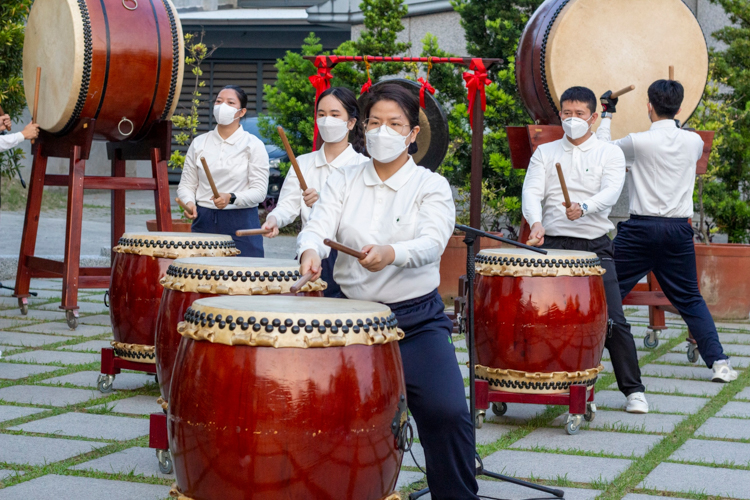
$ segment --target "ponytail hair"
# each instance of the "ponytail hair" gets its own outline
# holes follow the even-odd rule
[[[365,149],[365,142],[364,127],[362,122],[359,104],[354,93],[346,87],[331,87],[323,92],[319,97],[316,103],[315,110],[317,115],[318,106],[321,100],[325,97],[331,95],[341,102],[349,117],[355,119],[355,123],[354,127],[349,133],[349,141],[352,145],[353,149],[358,153],[364,153]]]

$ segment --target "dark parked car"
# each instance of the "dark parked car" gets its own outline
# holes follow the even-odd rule
[[[267,197],[261,207],[270,211],[276,205],[284,179],[281,174],[279,167],[280,162],[288,162],[289,158],[285,150],[272,143],[271,140],[261,134],[258,127],[258,117],[246,117],[241,119],[240,123],[244,130],[257,137],[263,142],[269,157],[270,166],[268,190]]]

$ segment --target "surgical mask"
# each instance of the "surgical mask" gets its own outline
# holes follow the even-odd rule
[[[235,120],[239,118],[234,116],[239,110],[225,103],[218,105],[214,105],[214,109],[213,111],[216,122],[221,125],[229,125]]]
[[[587,134],[591,126],[588,121],[575,117],[563,119],[562,126],[566,135],[572,140],[576,140],[581,138]]]
[[[319,132],[324,142],[331,143],[337,143],[343,140],[348,135],[349,131],[347,122],[337,118],[331,117],[324,117],[316,119]]]
[[[409,145],[405,142],[408,136],[404,136],[385,125],[366,133],[367,152],[376,160],[382,163],[388,163],[398,158]]]

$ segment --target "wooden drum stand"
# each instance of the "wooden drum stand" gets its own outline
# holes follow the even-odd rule
[[[65,310],[67,325],[74,330],[78,323],[78,288],[110,288],[111,267],[80,267],[80,244],[82,236],[83,197],[84,189],[112,190],[111,244],[113,248],[125,231],[125,190],[145,190],[154,192],[158,231],[171,231],[171,222],[167,167],[171,149],[171,121],[156,121],[146,136],[139,141],[107,142],[107,151],[112,167],[112,176],[85,176],[85,164],[90,154],[95,128],[95,119],[82,119],[69,134],[58,136],[41,130],[33,148],[33,162],[14,293],[22,313],[27,315],[30,278],[63,278],[61,309]],[[67,211],[64,262],[34,256],[44,185],[68,187]],[[126,160],[150,160],[152,165],[152,178],[126,178]],[[46,174],[47,160],[51,157],[70,159],[69,175]]]

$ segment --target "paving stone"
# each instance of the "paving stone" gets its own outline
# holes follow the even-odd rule
[[[400,471],[396,485],[396,489],[397,491],[405,488],[412,484],[422,480],[425,477],[423,473],[419,472],[411,471],[404,471]]]
[[[669,460],[676,461],[685,461],[707,463],[711,463],[723,465],[750,466],[750,443],[743,443],[720,441],[712,441],[689,439],[685,444],[669,457]]]
[[[0,422],[8,421],[27,416],[32,415],[46,411],[47,410],[42,409],[25,407],[18,406],[0,405]]]
[[[461,340],[453,342],[455,348],[458,349],[467,349],[466,342],[465,338],[464,340]]]
[[[158,461],[152,448],[134,447],[119,452],[73,466],[69,469],[76,470],[87,470],[113,474],[123,473],[127,475],[131,473],[136,476],[157,477],[165,479],[174,479],[174,474],[164,474],[159,471]]]
[[[750,387],[744,389],[735,396],[735,399],[741,399],[750,400]]]
[[[470,375],[468,366],[465,365],[467,364],[459,364],[459,367],[461,375],[463,379],[469,378]]]
[[[594,457],[508,450],[501,450],[490,455],[483,460],[486,469],[502,474],[520,478],[556,479],[560,477],[566,477],[569,481],[587,483],[595,480],[612,481],[630,466],[633,461],[625,459]],[[574,439],[579,436],[565,436],[569,439]],[[529,493],[527,489],[527,498]]]
[[[662,463],[653,470],[638,487],[640,488],[667,491],[679,493],[681,492],[734,498],[744,500],[750,500],[750,471],[668,463]]]
[[[723,418],[711,417],[695,432],[696,436],[712,437],[730,439],[750,439],[750,425],[746,419]]]
[[[90,390],[24,385],[17,385],[0,389],[0,400],[24,404],[47,405],[61,407],[73,404],[81,403],[101,396],[99,393]]]
[[[520,500],[530,498],[528,497],[535,495],[534,491],[524,487],[508,483],[495,481],[477,480],[479,488],[478,494],[485,498],[501,498],[505,500]],[[602,492],[599,490],[571,488],[562,488],[554,487],[563,491],[565,500],[593,500]],[[557,498],[538,492],[536,496],[553,500]],[[426,499],[432,499],[431,494],[419,498]]]
[[[609,361],[603,360],[601,363],[603,367],[603,372],[608,373],[613,373],[613,366],[611,362]]]
[[[29,301],[33,303],[33,301],[41,302],[45,302],[51,300],[52,298],[56,298],[59,300],[61,296],[61,290],[53,290],[35,289],[31,291],[36,292],[36,296],[32,296],[28,297]],[[12,298],[17,306],[17,298],[13,297],[14,291],[5,289],[0,289],[0,296],[4,296],[8,298]],[[3,280],[3,285],[8,287],[7,281]]]
[[[650,364],[641,368],[641,374],[646,376],[667,377],[671,377],[683,379],[704,380],[711,380],[713,374],[712,370],[708,369],[705,365],[696,367],[690,366],[658,365],[656,364]]]
[[[106,407],[111,409],[112,412],[117,413],[140,415],[148,415],[162,411],[162,407],[156,402],[158,397],[142,395],[103,404],[90,407],[93,409],[97,409]]]
[[[727,333],[719,332],[719,339],[722,344],[733,344],[750,345],[750,334],[744,333]]]
[[[676,352],[670,352],[657,359],[658,362],[678,364],[700,368],[705,368],[706,366],[705,361],[699,356],[698,360],[694,363],[688,360],[685,352],[680,353]],[[732,368],[746,368],[750,367],[750,357],[745,357],[733,355],[730,355]]]
[[[107,415],[76,413],[71,412],[30,422],[10,428],[12,430],[96,439],[125,440],[133,439],[149,433],[149,419],[123,417]]]
[[[584,428],[595,429],[601,429],[617,431],[631,430],[643,432],[667,433],[672,432],[673,428],[688,416],[685,415],[672,415],[655,413],[643,414],[633,414],[622,411],[606,411],[598,410],[593,422],[584,422]],[[561,415],[553,421],[553,425],[560,426],[564,425],[565,415]]]
[[[402,467],[417,467],[417,463],[423,470],[426,470],[426,462],[425,458],[424,451],[421,444],[416,442],[412,444],[411,450],[409,453],[405,453],[403,459],[402,463]]]
[[[109,315],[101,314],[99,315],[89,316],[79,319],[79,325],[95,325],[106,326],[111,327],[111,319]]]
[[[17,328],[29,325],[32,322],[19,320],[14,318],[13,319],[7,318],[0,318],[0,330],[17,329]]]
[[[22,471],[9,470],[5,469],[0,469],[0,481],[4,480],[4,479],[13,477],[17,475],[20,476],[24,474],[24,472]]]
[[[663,438],[663,436],[583,430],[576,435],[572,437],[559,429],[540,428],[514,443],[511,448],[517,449],[561,451],[581,451],[629,457],[634,456],[642,457]]]
[[[71,374],[42,380],[39,383],[61,385],[68,383],[76,386],[96,388],[97,384],[97,379],[100,373],[95,371],[82,371]],[[114,389],[119,390],[131,390],[143,387],[149,383],[155,384],[154,376],[143,373],[130,373],[124,372],[116,375],[113,385]]]
[[[544,412],[547,407],[546,405],[524,404],[517,404],[509,403],[507,406],[507,412],[502,416],[495,416],[490,407],[487,411],[484,421],[502,424],[513,424],[520,425],[525,423]]]
[[[83,343],[71,345],[66,345],[56,348],[57,350],[72,351],[90,352],[94,352],[98,353],[100,360],[101,352],[101,348],[110,348],[111,346],[110,341],[106,340],[91,340]]]
[[[652,352],[648,351],[644,351],[641,350],[637,351],[637,358],[640,359],[650,354]],[[602,359],[605,360],[611,360],[611,356],[608,350],[604,348]]]
[[[16,318],[24,320],[41,321],[48,321],[65,319],[65,313],[61,310],[57,311],[53,311],[38,309],[29,309],[26,315],[22,314],[19,309],[10,309],[6,310],[0,310],[0,316],[7,318]]]
[[[78,304],[79,310],[79,314],[100,314],[108,311],[108,309],[103,302],[97,302],[79,301]],[[56,302],[54,303],[46,304],[38,307],[38,309],[53,311],[62,311],[60,308],[61,302]]]
[[[15,380],[28,377],[32,375],[60,370],[60,367],[38,365],[32,364],[8,363],[0,362],[0,379]]]
[[[681,396],[675,396],[646,393],[646,397],[649,404],[649,408],[651,412],[668,413],[693,414],[700,410],[709,400],[704,398]],[[595,402],[598,408],[620,409],[624,410],[627,402],[626,397],[618,391],[600,391],[595,394]]]
[[[686,380],[657,378],[651,377],[642,377],[642,382],[646,387],[646,392],[673,393],[677,393],[704,396],[713,396],[719,393],[723,387],[723,384],[710,382]],[[613,389],[617,388],[617,384],[613,384],[608,388]]]
[[[723,349],[725,353],[729,356],[750,356],[750,345],[728,344],[723,344]],[[671,350],[673,352],[681,352],[686,358],[687,347],[687,343],[678,345]]]
[[[52,322],[48,323],[44,323],[18,329],[21,331],[30,332],[35,332],[54,335],[62,335],[82,337],[88,337],[97,336],[102,334],[111,332],[111,328],[94,325],[79,325],[75,330],[71,330],[65,322]]]
[[[38,493],[43,490],[45,498],[53,498],[57,500],[92,500],[96,499],[119,500],[159,500],[169,497],[170,486],[166,486],[91,478],[85,477],[53,475],[47,475],[0,490],[0,500],[26,500],[32,498],[38,498]]]
[[[0,462],[10,463],[22,465],[42,465],[62,460],[89,452],[108,445],[107,443],[92,441],[84,441],[32,436],[5,434],[0,434]],[[2,489],[0,493],[0,498],[4,498],[1,494],[7,490]],[[33,495],[27,498],[39,498]]]
[[[0,345],[0,357],[1,359],[3,353],[7,354],[14,350],[20,349],[19,348],[19,346]]]
[[[750,403],[736,402],[730,402],[714,415],[717,417],[750,418]]]
[[[627,495],[621,500],[665,500],[665,496],[659,496],[640,494],[631,493]],[[689,500],[683,498],[669,497],[669,500]]]
[[[491,444],[510,432],[518,428],[518,426],[502,425],[494,424],[490,422],[486,422],[481,429],[476,429],[476,434],[477,444],[486,445]]]
[[[29,347],[37,347],[49,344],[67,341],[71,339],[72,337],[24,333],[0,331],[0,342],[11,345]]]
[[[747,322],[743,323],[719,322],[715,323],[717,329],[729,330],[733,330],[750,333],[750,323]]]
[[[466,365],[469,361],[469,354],[464,352],[460,352],[458,351],[454,354],[456,354],[457,362],[461,365]]]
[[[101,355],[86,353],[55,351],[36,350],[7,356],[6,360],[46,364],[47,363],[60,363],[64,365],[70,365],[85,364],[100,361]]]
[[[18,303],[17,299],[13,297],[1,296],[0,297],[0,309],[7,309],[15,307],[18,307]]]

